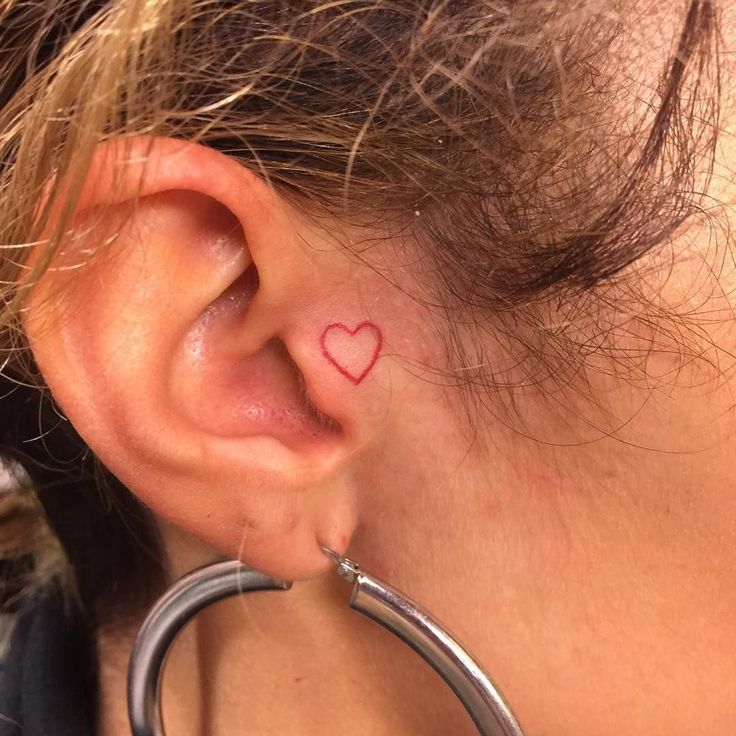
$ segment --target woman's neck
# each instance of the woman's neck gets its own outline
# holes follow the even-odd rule
[[[206,609],[183,631],[172,648],[166,666],[162,693],[163,719],[168,736],[228,736],[236,734],[288,734],[292,736],[310,736],[323,732],[360,736],[468,735],[476,733],[458,702],[435,673],[394,637],[348,608],[349,588],[337,576],[295,584],[290,592],[261,593],[228,599]],[[100,675],[100,736],[122,736],[130,733],[126,708],[126,676],[128,659],[138,622],[133,626],[111,628],[99,631]],[[171,527],[164,527],[164,543],[171,560],[175,577],[214,558]]]

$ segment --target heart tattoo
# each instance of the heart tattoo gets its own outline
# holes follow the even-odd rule
[[[368,321],[364,321],[352,329],[341,323],[334,323],[327,326],[323,331],[320,337],[320,344],[323,355],[340,373],[357,386],[369,373],[378,359],[382,346],[383,340],[381,332],[376,325]]]

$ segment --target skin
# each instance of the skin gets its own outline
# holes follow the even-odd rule
[[[706,223],[692,222],[674,240],[675,266],[654,253],[639,287],[674,313],[694,315],[697,329],[675,332],[676,320],[651,322],[652,301],[609,337],[617,351],[645,350],[644,372],[613,371],[603,355],[593,356],[582,379],[552,393],[550,383],[522,395],[514,422],[493,410],[468,418],[459,395],[436,379],[434,369],[447,364],[437,317],[412,296],[412,285],[389,246],[373,254],[374,264],[356,264],[337,243],[362,236],[335,223],[314,222],[268,189],[253,174],[198,146],[159,141],[143,203],[110,249],[83,271],[51,270],[35,291],[24,319],[40,369],[66,414],[102,460],[158,514],[173,577],[225,553],[273,575],[299,581],[288,594],[264,594],[223,602],[201,614],[173,650],[164,686],[165,719],[169,734],[313,734],[322,731],[360,736],[475,733],[460,708],[435,675],[397,641],[347,609],[348,590],[317,546],[327,543],[420,602],[465,642],[503,691],[528,736],[731,735],[736,718],[736,586],[736,527],[732,370],[736,353],[730,261],[717,272]],[[100,630],[102,706],[99,725],[104,736],[126,735],[125,670],[136,620]],[[730,205],[736,200],[734,115],[727,99],[714,185],[719,223],[734,226]],[[97,179],[80,201],[77,224],[88,224],[107,195]],[[77,260],[85,239],[71,236],[56,266]],[[242,277],[249,265],[260,273],[255,292]],[[336,342],[323,339],[334,324],[346,325]],[[114,148],[99,151],[99,177]],[[364,322],[374,326],[373,339],[357,332]]]

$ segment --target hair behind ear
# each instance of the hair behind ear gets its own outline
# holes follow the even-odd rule
[[[0,582],[0,610],[16,608],[28,596],[34,595],[38,584],[69,583],[68,578],[73,576],[72,586],[61,584],[62,590],[71,594],[93,626],[97,622],[121,621],[136,615],[160,593],[164,584],[164,571],[160,543],[151,512],[102,465],[77,434],[70,422],[61,418],[47,393],[0,378],[0,462],[12,463],[23,470],[31,481],[19,488],[15,499],[0,510],[0,526],[6,525],[25,508],[25,535],[30,544],[4,550]]]

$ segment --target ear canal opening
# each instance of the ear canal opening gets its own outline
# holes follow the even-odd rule
[[[186,341],[176,385],[177,404],[198,424],[212,435],[227,436],[268,435],[293,448],[319,444],[336,438],[345,431],[338,422],[322,412],[309,395],[308,383],[283,338],[275,331],[260,344],[260,316],[250,313],[261,282],[255,265],[250,263],[202,313],[194,324]],[[251,330],[256,330],[256,340],[251,343],[247,337]]]
[[[246,312],[256,293],[260,285],[260,279],[258,271],[255,264],[251,263],[230,285],[222,294],[218,299],[219,303],[227,304],[229,309],[233,309],[237,313],[242,315]]]
[[[297,388],[298,412],[302,417],[305,426],[309,427],[314,436],[320,435],[325,436],[341,434],[343,430],[338,422],[320,410],[311,399],[303,373],[291,355],[282,338],[274,337],[268,343],[267,347],[274,355],[278,355],[280,360],[291,375],[294,384]],[[253,262],[245,270],[231,285],[223,295],[225,299],[235,302],[236,310],[244,316],[260,285],[260,279],[257,267]]]
[[[250,302],[260,286],[260,279],[258,271],[255,265],[253,263],[248,266],[240,277],[236,281],[243,292],[248,302]]]

